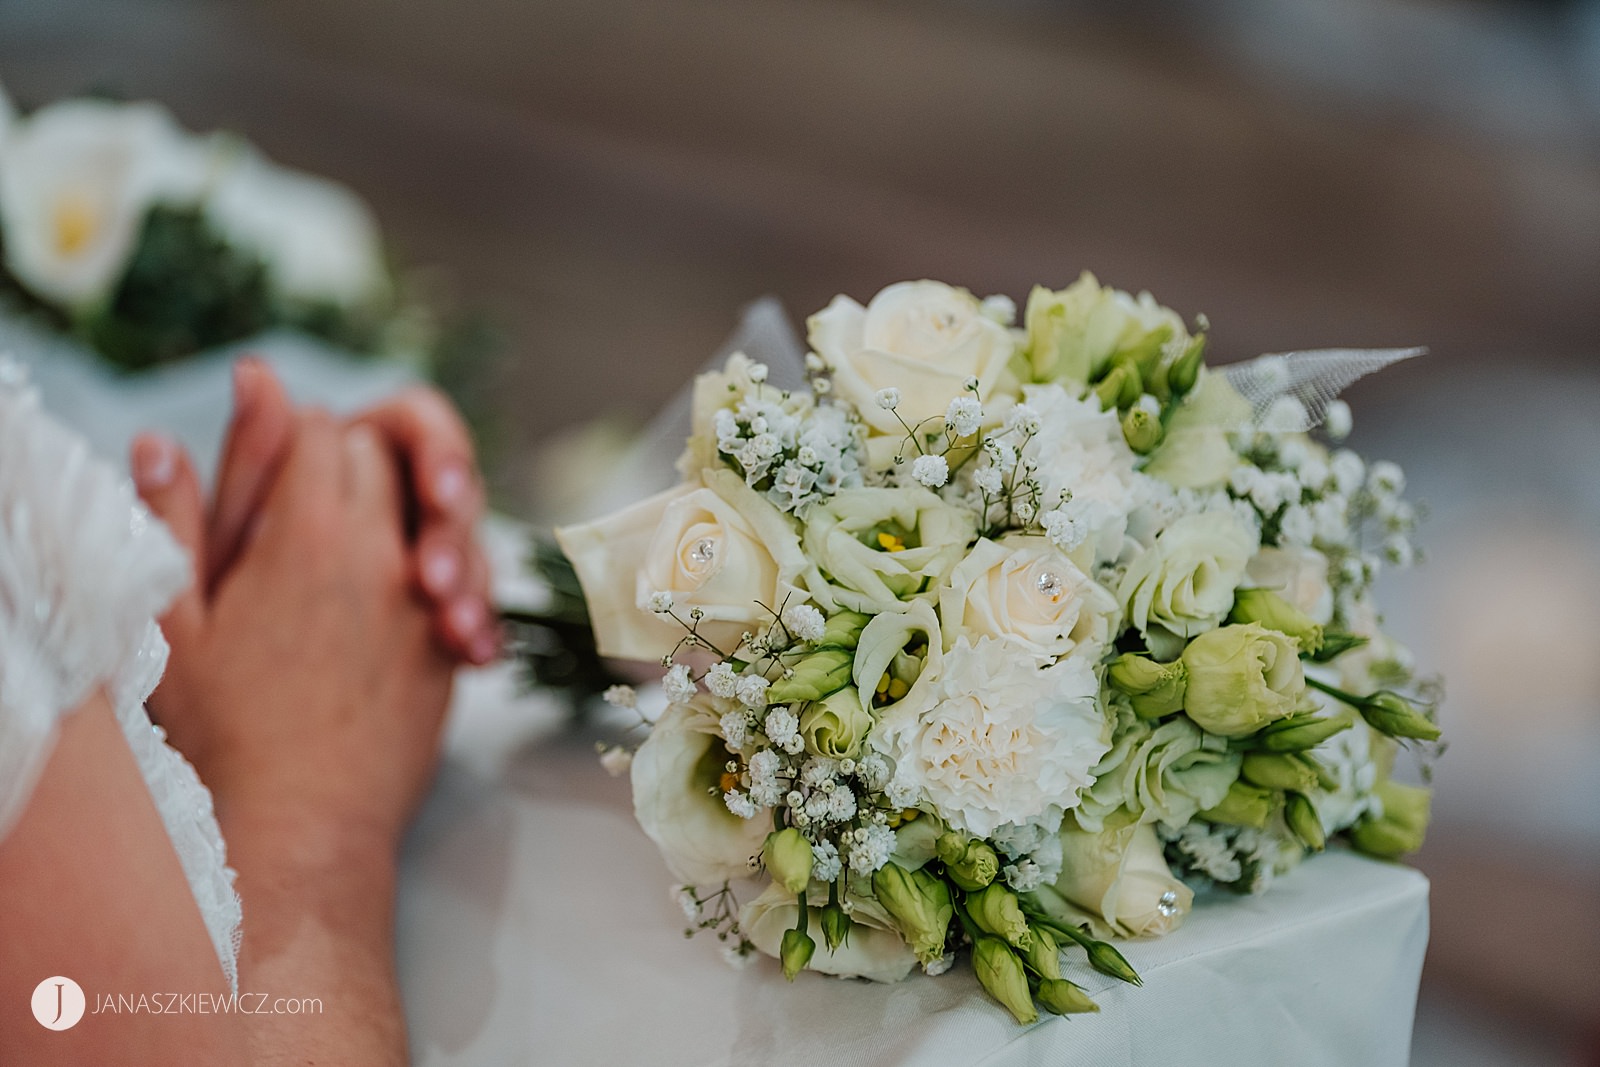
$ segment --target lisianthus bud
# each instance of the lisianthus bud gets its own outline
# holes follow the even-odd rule
[[[815,643],[817,648],[855,649],[859,642],[860,634],[871,617],[865,614],[849,611],[842,611],[829,617],[826,622],[823,635]]]
[[[1031,930],[1032,940],[1030,947],[1026,950],[1025,959],[1026,965],[1043,979],[1057,979],[1061,978],[1060,963],[1060,946],[1048,929],[1041,926],[1033,926]]]
[[[1107,673],[1108,679],[1115,688],[1129,696],[1133,709],[1141,718],[1155,719],[1183,709],[1187,685],[1187,670],[1181,659],[1164,665],[1147,656],[1126,652],[1111,663]]]
[[[1224,626],[1198,635],[1183,651],[1182,660],[1189,674],[1184,710],[1202,729],[1229,738],[1244,737],[1294,712],[1304,694],[1305,682],[1295,641],[1280,632],[1253,623]]]
[[[1192,390],[1197,382],[1199,371],[1202,366],[1206,339],[1204,335],[1199,335],[1190,340],[1182,355],[1169,367],[1166,377],[1166,385],[1174,396],[1183,396]]]
[[[980,839],[963,839],[961,835],[953,832],[947,832],[940,836],[936,844],[938,856],[945,865],[947,877],[963,891],[976,892],[991,884],[999,873],[999,859],[993,848]]]
[[[820,919],[824,935],[825,943],[830,953],[837,951],[839,947],[847,942],[853,921],[839,904],[830,903],[822,909]]]
[[[763,863],[775,882],[784,886],[789,892],[798,894],[804,891],[810,882],[814,858],[812,847],[798,829],[790,827],[769,834],[766,839],[762,855]]]
[[[1222,802],[1215,807],[1200,813],[1201,817],[1213,823],[1243,826],[1261,829],[1265,827],[1280,803],[1280,794],[1270,790],[1260,788],[1241,781],[1236,781],[1230,787]]]
[[[1082,989],[1071,982],[1060,978],[1047,978],[1041,981],[1036,995],[1040,1006],[1052,1014],[1062,1015],[1098,1012],[1099,1008]]]
[[[1312,655],[1313,661],[1321,663],[1330,662],[1346,652],[1370,644],[1370,638],[1349,633],[1324,631],[1322,647]]]
[[[1112,368],[1094,387],[1094,393],[1099,400],[1103,410],[1112,410],[1121,406],[1121,398],[1127,391],[1132,381],[1126,368],[1121,366]],[[1130,404],[1137,399],[1138,392],[1135,388]]]
[[[769,703],[777,704],[817,700],[840,689],[850,681],[854,657],[851,651],[839,648],[825,648],[807,655],[793,665],[793,673],[772,683],[766,692]]]
[[[1133,451],[1142,455],[1151,452],[1159,443],[1164,432],[1159,418],[1139,406],[1128,410],[1122,420],[1122,430],[1126,442]]]
[[[1370,726],[1391,737],[1412,738],[1427,741],[1437,740],[1441,735],[1439,727],[1428,719],[1407,700],[1394,692],[1383,690],[1373,694],[1360,703],[1357,708]]]
[[[1261,747],[1271,752],[1299,752],[1315,747],[1336,734],[1351,727],[1352,723],[1348,718],[1324,718],[1308,713],[1293,715],[1274,723],[1263,730],[1257,739]]]
[[[837,759],[857,757],[874,721],[870,713],[863,707],[859,692],[854,686],[847,685],[820,701],[811,703],[799,717],[799,731],[811,754]]]
[[[780,958],[784,974],[787,980],[792,981],[801,970],[805,968],[814,954],[815,942],[809,935],[798,929],[791,928],[784,933],[781,943]]]
[[[997,938],[980,935],[976,940],[973,951],[973,966],[980,983],[986,991],[1011,1012],[1018,1022],[1025,1025],[1035,1022],[1038,1016],[1032,1000],[1023,966],[1019,958],[1005,942]]]
[[[1309,849],[1314,852],[1321,852],[1325,848],[1326,840],[1321,821],[1311,801],[1299,792],[1286,793],[1284,813],[1286,821],[1294,835]]]
[[[1259,623],[1267,628],[1294,638],[1301,653],[1314,654],[1321,648],[1324,640],[1323,629],[1308,615],[1271,590],[1260,588],[1249,588],[1236,591],[1234,606],[1229,619],[1236,623]]]
[[[1004,940],[1016,948],[1026,951],[1032,944],[1032,935],[1016,894],[1004,885],[993,883],[982,890],[969,896],[966,901],[967,911],[972,920],[980,929]]]
[[[1319,780],[1316,769],[1301,758],[1292,754],[1251,752],[1242,757],[1241,776],[1252,784],[1268,789],[1307,792],[1317,787]]]
[[[925,870],[909,871],[891,861],[872,875],[873,895],[888,913],[921,962],[927,963],[942,958],[949,925],[955,914],[949,891],[944,881]]]
[[[1423,787],[1410,786],[1386,780],[1377,784],[1374,791],[1383,808],[1382,816],[1367,815],[1350,830],[1351,843],[1361,852],[1384,858],[1396,858],[1417,850],[1422,846],[1429,818],[1431,803],[1431,791]]]

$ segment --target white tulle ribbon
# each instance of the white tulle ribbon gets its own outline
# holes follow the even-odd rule
[[[1396,363],[1425,353],[1424,347],[1388,349],[1326,349],[1264,355],[1254,359],[1224,366],[1216,369],[1251,406],[1254,425],[1238,429],[1277,432],[1304,432],[1320,424],[1331,401],[1356,380]]]

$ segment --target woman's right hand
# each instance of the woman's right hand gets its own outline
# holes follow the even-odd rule
[[[376,432],[362,425],[343,430],[325,413],[298,414],[291,448],[260,508],[252,536],[209,590],[197,581],[162,622],[173,651],[168,672],[150,703],[153,713],[212,790],[226,831],[230,822],[269,823],[312,846],[319,833],[342,842],[352,835],[392,851],[432,777],[454,664],[433,639],[429,610],[414,593],[405,545],[401,489],[394,461]],[[175,443],[149,434],[134,443],[134,471],[142,496],[197,560],[206,560],[206,510],[192,465]]]

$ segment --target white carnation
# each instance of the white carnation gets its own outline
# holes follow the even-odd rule
[[[1004,824],[1043,820],[1059,822],[1062,812],[1074,806],[1080,791],[1092,782],[1092,768],[1109,748],[1109,726],[1097,700],[1099,684],[1090,665],[1075,657],[1040,671],[1027,651],[1005,640],[986,637],[971,645],[965,637],[944,654],[941,674],[926,691],[924,706],[881,724],[878,734],[897,764],[897,778],[904,775],[951,828],[984,838]]]

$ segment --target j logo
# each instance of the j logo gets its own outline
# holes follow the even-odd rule
[[[56,976],[40,982],[33,993],[31,1003],[33,1013],[40,1024],[49,1029],[59,1031],[70,1029],[80,1021],[86,1009],[86,997],[80,986],[70,978]]]

